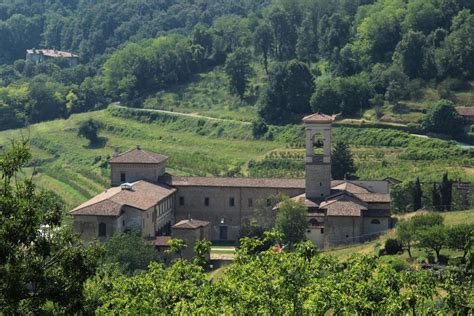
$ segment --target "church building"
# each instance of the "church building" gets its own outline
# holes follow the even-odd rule
[[[389,184],[386,180],[373,181],[331,180],[331,127],[334,117],[318,113],[303,118],[306,131],[305,179],[253,178],[194,177],[174,176],[166,172],[166,156],[144,150],[138,147],[117,156],[109,160],[111,171],[111,187],[70,212],[74,219],[74,228],[85,242],[97,239],[103,241],[115,233],[137,230],[145,237],[151,240],[162,240],[164,236],[173,236],[175,232],[183,233],[183,228],[195,230],[202,235],[202,227],[206,227],[206,236],[212,240],[226,241],[237,241],[243,224],[253,220],[255,208],[259,200],[271,204],[270,197],[281,193],[304,204],[308,210],[307,216],[308,222],[306,237],[321,248],[343,244],[364,241],[390,228],[390,205]]]

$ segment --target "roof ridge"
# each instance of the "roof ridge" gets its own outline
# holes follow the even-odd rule
[[[69,212],[70,213],[72,213],[85,208],[88,207],[96,205],[100,203],[107,202],[111,202],[117,205],[121,205],[122,206],[126,204],[122,204],[110,199],[111,198],[105,198],[107,199],[103,199],[91,204],[81,207],[81,205],[80,205],[74,209]],[[119,193],[120,191],[110,196],[112,197]],[[87,201],[83,203],[83,204],[87,202]]]

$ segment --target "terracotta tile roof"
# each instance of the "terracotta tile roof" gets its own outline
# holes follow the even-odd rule
[[[335,116],[331,115],[328,115],[320,113],[314,113],[316,114],[309,115],[304,117],[303,120],[304,123],[326,123],[331,122],[335,120]]]
[[[321,203],[320,206],[321,209],[327,209],[327,216],[362,216],[362,211],[367,210],[367,204],[347,194],[339,194],[329,198]]]
[[[41,54],[45,56],[59,58],[79,58],[79,56],[67,51],[60,51],[52,49],[28,49],[27,52],[29,54]]]
[[[168,157],[157,153],[146,151],[138,147],[137,147],[110,159],[108,163],[133,163],[154,164],[158,164],[167,161]]]
[[[336,190],[340,190],[352,193],[369,193],[371,192],[367,189],[361,186],[348,182],[344,182],[340,184],[331,188],[332,189]]]
[[[474,106],[472,107],[456,107],[456,111],[457,111],[459,115],[463,116],[472,117],[474,116]]]
[[[196,229],[202,227],[204,227],[210,224],[210,222],[206,221],[192,219],[188,219],[186,220],[182,220],[172,226],[172,229]]]
[[[382,193],[354,193],[354,197],[355,196],[359,199],[365,202],[380,203],[388,203],[391,201],[390,194]]]
[[[168,241],[171,240],[171,236],[157,236],[155,240],[155,246],[164,247],[169,247]]]
[[[109,216],[118,216],[121,214],[123,206],[129,206],[141,210],[147,210],[157,204],[163,199],[174,193],[177,190],[161,184],[155,184],[141,180],[131,184],[132,188],[131,190],[123,189],[120,187],[113,187],[98,195],[69,212],[73,215],[86,215]]]
[[[227,187],[272,188],[290,188],[305,189],[305,179],[289,179],[267,178],[240,178],[218,177],[182,177],[166,175],[160,178],[160,181],[172,186],[194,186]]]

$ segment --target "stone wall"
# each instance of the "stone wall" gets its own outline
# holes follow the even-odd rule
[[[180,239],[184,240],[186,244],[186,248],[182,252],[182,257],[186,259],[192,259],[195,255],[193,250],[194,244],[195,246],[196,241],[205,239],[210,241],[210,234],[209,230],[210,226],[208,225],[205,227],[201,227],[194,229],[173,229],[172,234],[172,238]]]
[[[305,168],[306,170],[305,175],[306,191],[306,195],[311,198],[322,198],[330,194],[331,164],[323,164],[313,163],[315,164],[306,163]]]
[[[259,199],[266,199],[272,195],[283,193],[289,196],[294,196],[304,193],[304,189],[285,189],[263,188],[215,187],[208,187],[178,186],[178,191],[175,195],[175,210],[176,222],[190,217],[211,222],[211,240],[220,240],[221,227],[227,227],[227,240],[238,240],[240,228],[244,220],[252,217],[254,207],[256,206]],[[209,198],[209,205],[205,206],[205,198]],[[180,198],[184,198],[184,205],[180,205]],[[232,197],[235,205],[231,206],[230,200]],[[249,198],[252,202],[249,207]]]
[[[383,232],[389,229],[390,227],[390,217],[363,217],[362,222],[362,232],[364,240],[368,240],[377,237],[378,234]]]
[[[125,174],[125,182],[134,182],[140,180],[147,180],[152,182],[156,182],[160,176],[164,174],[165,170],[165,162],[158,164],[136,164],[114,163],[110,163],[111,169],[111,186],[117,186],[124,182],[121,181],[121,173],[124,172]]]
[[[360,238],[362,234],[361,225],[362,218],[360,217],[331,216],[327,216],[325,220],[325,246],[332,246],[357,242],[359,242]]]
[[[120,218],[103,216],[74,216],[73,229],[80,235],[81,239],[87,243],[97,239],[97,240],[104,241],[117,231],[120,222]],[[104,223],[106,226],[106,237],[98,237],[99,229],[99,223]]]

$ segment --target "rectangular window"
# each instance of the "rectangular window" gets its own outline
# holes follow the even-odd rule
[[[266,200],[266,205],[267,207],[271,206],[271,200],[269,199]]]
[[[120,180],[122,183],[126,182],[126,174],[125,172],[121,172],[120,175]]]
[[[204,202],[205,206],[209,206],[209,197],[205,197]]]
[[[182,207],[184,205],[185,201],[184,202],[184,197],[180,196],[182,197],[179,197],[179,203]]]
[[[252,198],[248,198],[248,207],[253,207],[253,202]]]
[[[232,196],[229,200],[229,205],[230,207],[234,207],[235,203],[235,201],[233,197]]]
[[[321,228],[320,230],[321,234],[324,234],[324,228]]]

